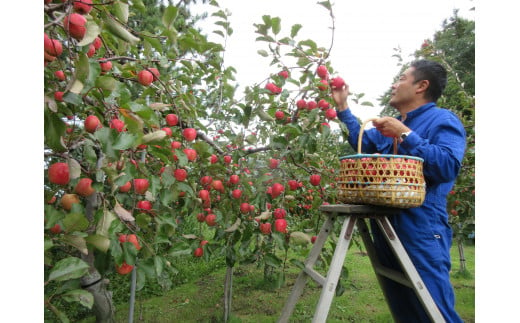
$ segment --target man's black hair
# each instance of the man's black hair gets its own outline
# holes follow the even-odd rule
[[[413,75],[415,79],[415,83],[422,80],[429,80],[429,86],[425,94],[426,98],[432,101],[432,102],[436,102],[441,95],[444,90],[447,83],[447,73],[445,68],[440,64],[434,61],[422,59],[423,60],[417,60],[412,62],[410,66],[414,68]]]

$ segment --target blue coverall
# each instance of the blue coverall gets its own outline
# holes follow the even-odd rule
[[[453,288],[448,277],[451,267],[450,250],[452,239],[452,231],[448,223],[447,204],[447,197],[460,170],[466,144],[466,135],[463,125],[455,114],[446,109],[440,108],[431,102],[407,113],[404,124],[413,131],[398,147],[398,155],[407,155],[420,157],[424,160],[423,168],[426,184],[425,202],[420,207],[404,209],[397,215],[391,217],[390,220],[399,238],[438,307],[447,322],[463,322],[453,307],[455,302]],[[393,313],[399,322],[429,322],[429,319],[412,289],[383,277],[383,287]],[[363,131],[362,153],[370,153],[393,154],[393,138],[384,137],[380,132],[374,128]],[[400,266],[377,226],[372,225],[372,234],[379,258],[383,265],[401,271]],[[349,129],[348,141],[356,151],[360,124],[349,108],[338,113],[338,117]]]

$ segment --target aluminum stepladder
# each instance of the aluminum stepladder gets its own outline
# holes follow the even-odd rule
[[[356,225],[359,231],[379,283],[384,295],[384,290],[380,280],[385,277],[413,289],[431,320],[436,323],[445,321],[396,234],[387,216],[396,213],[399,209],[377,206],[340,204],[338,205],[321,205],[320,210],[326,214],[326,219],[308,256],[304,263],[304,268],[298,276],[277,322],[282,323],[288,322],[291,315],[301,295],[309,276],[321,286],[321,294],[313,318],[312,323],[326,322],[328,314],[351,239]],[[369,229],[365,220],[370,218],[375,220],[401,265],[403,273],[383,266],[379,263]],[[332,233],[334,222],[343,217],[343,223],[326,278],[313,268],[319,256],[328,237]]]

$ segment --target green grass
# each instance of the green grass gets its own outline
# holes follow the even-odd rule
[[[134,322],[223,322],[223,287],[226,268],[219,268],[209,274],[167,291],[162,296],[145,299],[137,295],[134,314]],[[345,290],[344,295],[334,298],[329,313],[328,322],[392,322],[391,316],[378,285],[368,257],[360,252],[356,247],[352,247],[347,255],[348,278],[341,280]],[[233,293],[231,317],[230,322],[241,323],[275,322],[278,317],[295,281],[299,270],[293,266],[286,268],[286,282],[282,288],[273,288],[263,280],[263,268],[258,268],[254,265],[236,267],[233,276]],[[475,294],[474,269],[475,250],[474,246],[465,246],[465,254],[468,273],[464,275],[457,275],[459,264],[458,251],[456,247],[452,249],[452,282],[456,296],[456,309],[466,323],[475,322]],[[309,279],[303,294],[295,308],[291,318],[292,322],[311,321],[321,290],[316,283]],[[128,322],[128,304],[116,304],[116,322]]]

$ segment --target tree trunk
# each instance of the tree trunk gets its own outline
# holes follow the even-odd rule
[[[458,247],[459,255],[460,267],[459,272],[463,273],[467,271],[466,267],[466,263],[463,246],[463,239],[458,239]]]
[[[107,289],[108,280],[103,278],[94,266],[94,257],[91,251],[88,255],[82,255],[82,259],[90,265],[89,274],[81,278],[81,285],[94,296],[94,301],[93,309],[96,319],[96,323],[115,323],[115,311],[112,299],[112,292]]]
[[[89,250],[87,255],[81,254],[81,258],[89,265],[89,273],[85,276],[81,278],[81,286],[93,295],[94,299],[93,311],[96,318],[96,323],[115,323],[115,310],[112,298],[112,292],[107,289],[107,287],[109,280],[103,278],[94,265],[95,262],[94,249]],[[98,192],[88,196],[85,210],[85,214],[90,224],[89,228],[87,231],[89,234],[95,232],[94,217],[94,211],[99,207]],[[98,158],[96,167],[99,169],[101,167],[103,156],[98,150]]]
[[[224,323],[228,322],[230,317],[232,298],[232,285],[233,271],[233,267],[227,266],[225,279],[224,292]]]

